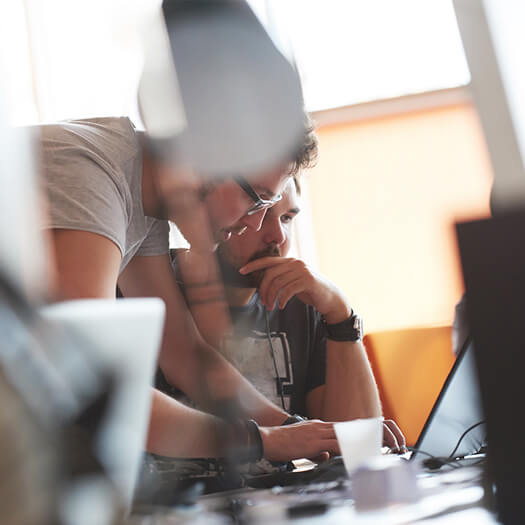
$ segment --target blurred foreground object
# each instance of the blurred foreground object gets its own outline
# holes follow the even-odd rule
[[[8,128],[4,112],[8,103],[0,84],[0,219],[0,524],[5,525],[24,525],[56,523],[56,507],[58,467],[57,438],[53,410],[53,382],[44,364],[45,360],[35,338],[31,307],[26,299],[39,300],[47,290],[47,258],[43,239],[39,232],[40,211],[31,137],[27,129]]]
[[[31,131],[27,128],[15,128],[7,126],[7,119],[4,113],[5,109],[2,87],[0,84],[0,186],[2,190],[0,194],[0,269],[16,289],[31,299],[41,299],[48,291],[48,279],[49,263],[48,254],[40,228],[43,209],[37,181],[37,173],[35,167],[36,149]]]
[[[105,399],[97,398],[98,405],[93,403],[90,414],[84,409],[84,417],[79,420],[81,429],[87,429],[92,436],[92,453],[116,488],[126,509],[130,508],[139,467],[145,445],[151,402],[151,387],[161,339],[165,312],[164,302],[156,298],[135,298],[116,301],[111,299],[90,299],[62,302],[41,308],[40,313],[53,329],[58,340],[69,341],[75,345],[85,363],[84,367],[95,371],[99,385],[92,385],[91,390],[106,392]]]
[[[523,31],[523,24],[525,20],[525,4],[517,0],[502,1],[494,0],[454,0],[454,6],[472,78],[470,87],[482,125],[494,173],[494,181],[491,196],[491,210],[493,215],[525,206],[525,102],[523,96],[525,88],[525,63],[517,50],[523,50],[525,46],[525,35]]]
[[[58,462],[56,444],[56,437],[52,424],[46,425],[43,420],[50,414],[43,409],[40,419],[36,417],[35,410],[44,400],[43,381],[38,381],[39,377],[25,385],[15,385],[16,381],[24,374],[26,380],[31,378],[33,368],[25,364],[32,341],[31,330],[15,310],[16,297],[6,284],[7,280],[0,278],[0,332],[2,336],[0,342],[0,524],[5,525],[23,525],[56,523],[54,515],[57,491]],[[33,406],[29,406],[27,396],[38,394]],[[13,367],[19,372],[18,379],[13,372]],[[26,396],[22,395],[20,388],[26,390]]]
[[[158,18],[153,19],[147,32],[145,65],[139,93],[144,122],[150,138],[157,139],[160,155],[178,155],[178,162],[189,165],[200,174],[208,176],[229,176],[236,173],[250,173],[261,172],[291,159],[300,141],[302,129],[302,94],[298,75],[276,47],[248,5],[243,0],[165,0],[163,4],[165,27]],[[169,43],[175,67],[165,47]]]
[[[31,130],[7,127],[0,107],[0,180],[3,190],[0,194],[0,522],[4,525],[45,525],[49,524],[78,525],[84,522],[85,508],[105,511],[107,519],[92,520],[88,523],[110,524],[116,521],[120,502],[114,495],[104,472],[94,457],[89,436],[78,424],[91,406],[106,395],[103,381],[92,381],[94,375],[82,353],[82,340],[54,336],[48,325],[39,318],[35,305],[42,302],[48,292],[51,263],[44,236],[40,230],[44,208],[40,200]],[[94,486],[92,482],[106,486],[105,493],[85,492],[79,499],[77,487],[81,484]]]

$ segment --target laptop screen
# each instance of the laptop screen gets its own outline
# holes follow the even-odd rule
[[[431,456],[440,458],[455,457],[461,457],[478,452],[486,440],[486,428],[483,415],[474,359],[474,351],[472,342],[467,338],[447,378],[417,441],[411,459],[420,461]]]

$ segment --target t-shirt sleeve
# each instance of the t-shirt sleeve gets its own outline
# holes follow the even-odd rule
[[[145,238],[142,242],[135,255],[144,256],[163,255],[169,253],[169,223],[165,220],[151,219],[152,223]]]
[[[316,388],[325,384],[326,378],[326,339],[320,313],[313,309],[309,309],[309,315],[311,315],[313,320],[312,325],[312,345],[310,352],[308,368],[306,380],[306,392],[309,392]]]
[[[80,148],[66,145],[43,152],[42,173],[43,186],[48,198],[48,219],[46,223],[47,228],[72,229],[97,233],[113,241],[124,256],[125,250],[127,215],[125,201],[119,189],[101,166]]]

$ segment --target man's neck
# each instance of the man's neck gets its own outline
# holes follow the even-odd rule
[[[255,293],[256,289],[254,288],[243,288],[237,287],[225,286],[225,290],[226,296],[229,306],[233,307],[237,307],[246,306],[249,302]]]

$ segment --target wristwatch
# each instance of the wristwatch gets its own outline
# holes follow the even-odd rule
[[[343,341],[354,342],[361,341],[363,336],[363,327],[362,318],[356,313],[352,311],[352,315],[344,321],[334,324],[328,324],[323,318],[323,322],[325,330],[325,334],[327,338],[336,341]]]
[[[289,415],[287,418],[281,425],[282,426],[299,423],[307,420],[306,419],[306,418],[297,414],[292,414],[294,415]]]

